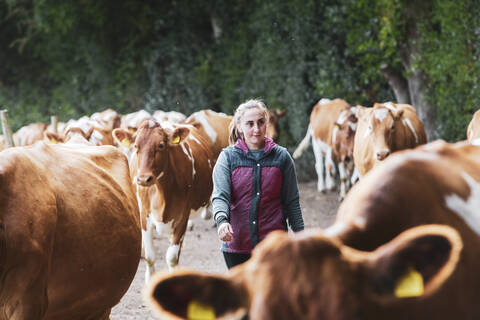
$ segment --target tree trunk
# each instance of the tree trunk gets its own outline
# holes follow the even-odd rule
[[[428,19],[429,5],[427,2],[410,2],[406,13],[409,18],[407,22],[407,26],[406,42],[405,46],[401,48],[400,53],[403,65],[406,70],[407,77],[408,89],[412,106],[416,109],[420,119],[423,122],[427,136],[427,141],[431,141],[439,137],[439,132],[437,126],[436,111],[432,105],[427,101],[426,86],[426,75],[419,67],[419,62],[423,54],[420,45],[421,38],[418,28],[419,23]]]
[[[396,98],[397,103],[407,104],[411,104],[408,84],[405,78],[395,70],[390,65],[384,64],[380,66],[380,70],[388,82],[390,86],[393,90]]]

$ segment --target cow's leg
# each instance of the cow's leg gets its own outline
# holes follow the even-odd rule
[[[340,180],[340,192],[339,199],[342,200],[343,200],[345,196],[348,189],[348,184],[347,186],[348,180],[347,173],[343,162],[339,162],[338,164]]]
[[[323,173],[324,167],[324,154],[322,150],[322,144],[323,144],[320,140],[316,139],[313,139],[312,143],[315,159],[315,167],[317,174],[318,180],[317,185],[317,189],[320,193],[325,191],[324,172]]]
[[[361,179],[360,173],[359,172],[357,168],[358,167],[354,167],[354,168],[350,181],[351,185],[353,186],[357,181]]]
[[[2,275],[2,281],[1,294],[3,302],[3,307],[0,313],[0,319],[29,320],[43,319],[47,309],[48,303],[47,291],[48,269],[48,257],[50,253],[37,252],[33,254],[24,252],[25,256],[25,260],[3,267],[9,272]]]
[[[334,178],[335,174],[335,163],[333,159],[333,151],[331,147],[327,147],[325,163],[326,169],[326,175],[325,173],[326,181],[326,189],[331,190],[335,188],[335,182]]]
[[[173,232],[170,239],[170,244],[167,250],[166,256],[166,260],[169,270],[172,271],[177,267],[179,260],[180,253],[188,221],[188,220],[180,222],[175,226],[173,228]]]
[[[145,281],[148,285],[149,280],[151,276],[155,271],[154,263],[155,261],[155,253],[153,239],[153,224],[150,217],[147,220],[146,230],[142,230],[142,242],[144,249],[144,258],[146,265],[145,277]]]

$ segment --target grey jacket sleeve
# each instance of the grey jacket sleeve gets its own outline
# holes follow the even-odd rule
[[[303,219],[300,205],[299,200],[299,194],[296,173],[294,162],[292,158],[286,149],[285,150],[286,156],[283,174],[282,192],[283,206],[283,210],[284,214],[287,219],[291,229],[295,232],[300,231],[304,229],[304,223]]]
[[[219,156],[214,167],[213,172],[213,185],[212,202],[212,206],[214,217],[217,227],[221,224],[229,221],[229,209],[231,193],[231,174],[227,156],[225,151],[222,151]]]

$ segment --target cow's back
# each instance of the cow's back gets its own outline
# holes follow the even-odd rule
[[[204,137],[208,141],[210,141],[213,156],[216,160],[222,149],[229,145],[229,126],[233,118],[232,116],[229,116],[222,113],[218,113],[211,110],[201,110],[193,114],[186,119],[186,123],[194,125]]]
[[[417,114],[415,109],[410,105],[406,104],[397,104],[397,109],[403,110],[403,114],[400,120],[402,125],[401,130],[396,130],[396,137],[394,140],[397,144],[394,151],[397,150],[401,150],[415,147],[419,145],[425,144],[427,141],[423,123],[419,118]]]
[[[313,135],[315,139],[319,139],[325,143],[330,145],[332,141],[332,134],[333,128],[342,111],[349,109],[349,104],[345,100],[341,99],[336,99],[329,102],[322,102],[322,100],[315,105],[311,113],[310,118],[310,124],[313,131]]]
[[[110,308],[116,304],[127,290],[135,274],[139,261],[141,240],[138,210],[125,156],[111,147],[96,147],[38,144],[31,147],[10,149],[3,152],[0,162],[2,177],[0,184],[4,192],[0,212],[4,227],[6,245],[4,267],[24,265],[26,269],[32,268],[37,271],[23,280],[26,284],[33,281],[44,283],[48,304],[46,319],[83,319],[108,313]],[[14,274],[4,274],[7,280]],[[17,290],[11,287],[3,290]]]

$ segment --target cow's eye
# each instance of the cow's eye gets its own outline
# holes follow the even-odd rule
[[[392,125],[392,128],[390,129],[395,130],[395,125]]]
[[[159,144],[159,148],[161,151],[164,147],[164,144],[162,143]]]

